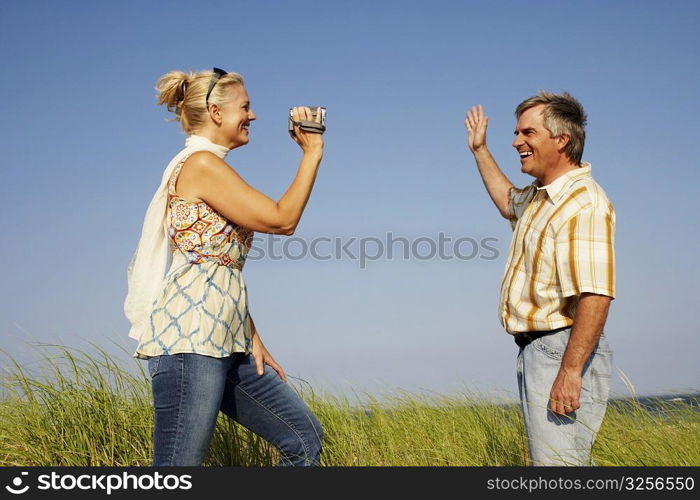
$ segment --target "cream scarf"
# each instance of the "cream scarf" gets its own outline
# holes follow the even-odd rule
[[[145,216],[140,239],[127,271],[128,291],[123,310],[131,323],[130,337],[139,340],[148,327],[153,305],[162,288],[169,257],[168,226],[165,216],[168,196],[168,183],[174,169],[183,159],[197,151],[209,151],[224,159],[231,149],[213,143],[207,138],[196,135],[190,135],[185,142],[185,148],[173,158],[163,173],[162,180],[150,203]]]

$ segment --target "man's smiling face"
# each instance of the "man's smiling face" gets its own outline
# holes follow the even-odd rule
[[[545,105],[538,105],[524,111],[521,115],[516,126],[515,137],[512,145],[519,153],[521,164],[521,171],[542,181],[547,171],[557,166],[561,158],[562,138],[554,138],[545,126],[543,112]]]

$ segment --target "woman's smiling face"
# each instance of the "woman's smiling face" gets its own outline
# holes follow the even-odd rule
[[[252,111],[248,94],[244,86],[240,85],[230,85],[227,90],[230,94],[230,99],[224,104],[220,105],[221,119],[221,130],[229,142],[228,146],[232,149],[249,143],[249,130],[250,122],[256,119],[256,114]]]

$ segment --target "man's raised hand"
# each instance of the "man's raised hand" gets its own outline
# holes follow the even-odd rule
[[[472,107],[467,113],[465,123],[468,133],[468,145],[470,150],[475,153],[481,148],[486,146],[486,132],[488,125],[488,117],[484,115],[483,109],[481,105],[476,106],[478,107]]]

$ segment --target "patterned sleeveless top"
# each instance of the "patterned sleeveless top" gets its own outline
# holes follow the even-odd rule
[[[156,299],[150,318],[150,330],[145,333],[137,348],[135,356],[144,359],[154,356],[181,353],[194,353],[221,358],[236,352],[250,353],[251,349],[251,322],[248,308],[247,291],[241,272],[251,245],[254,233],[229,221],[204,202],[189,202],[176,194],[175,186],[186,157],[176,167],[169,181],[166,223],[169,234],[172,262],[164,281],[163,293]]]

